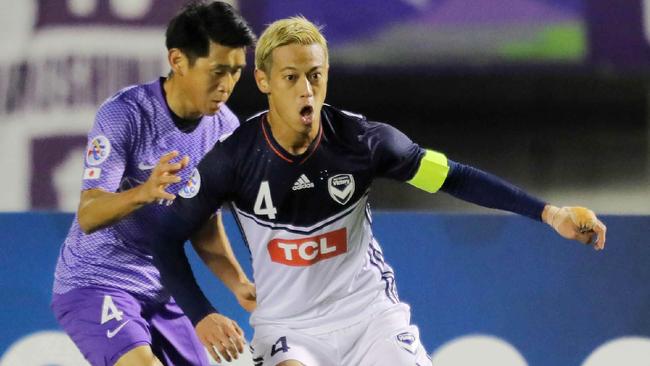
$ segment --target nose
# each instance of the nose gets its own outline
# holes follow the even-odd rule
[[[233,75],[230,73],[226,73],[226,75],[220,79],[217,91],[219,92],[226,95],[224,96],[228,96],[232,91],[234,87],[235,81]]]
[[[304,98],[309,98],[313,97],[313,89],[312,85],[309,80],[308,77],[304,76],[306,77],[302,77],[300,83],[299,81],[300,92],[300,96]]]

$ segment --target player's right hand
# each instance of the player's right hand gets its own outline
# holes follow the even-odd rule
[[[243,332],[236,322],[218,313],[211,313],[197,323],[195,329],[198,337],[201,342],[206,348],[217,363],[221,363],[220,355],[229,362],[238,358],[238,354],[243,353],[245,340],[244,339]]]
[[[142,193],[142,202],[149,203],[165,201],[172,202],[176,196],[166,191],[169,185],[180,182],[181,178],[176,174],[181,170],[187,166],[189,162],[189,156],[184,156],[179,162],[171,163],[171,160],[179,155],[179,151],[172,151],[162,156],[157,164],[153,169],[150,176],[140,189]]]

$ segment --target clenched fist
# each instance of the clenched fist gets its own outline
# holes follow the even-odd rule
[[[594,249],[599,250],[604,249],[606,238],[606,227],[596,216],[593,211],[582,207],[558,207],[551,205],[547,205],[542,214],[542,220],[549,225],[564,238],[578,241],[584,244],[593,245]]]

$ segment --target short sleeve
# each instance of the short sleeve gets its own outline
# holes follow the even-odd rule
[[[132,148],[134,136],[132,132],[134,123],[136,117],[130,106],[126,103],[113,99],[103,104],[97,112],[93,127],[88,134],[87,146],[85,151],[82,190],[98,188],[110,192],[116,192],[119,188],[124,172],[127,160]]]

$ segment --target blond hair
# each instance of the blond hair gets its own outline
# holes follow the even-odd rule
[[[302,45],[306,45],[317,44],[321,45],[325,53],[325,59],[328,60],[328,53],[327,42],[321,31],[322,27],[317,26],[302,16],[296,16],[276,21],[269,25],[262,34],[257,43],[255,53],[255,67],[265,72],[270,72],[272,61],[272,53],[274,49],[283,46],[296,43]]]

